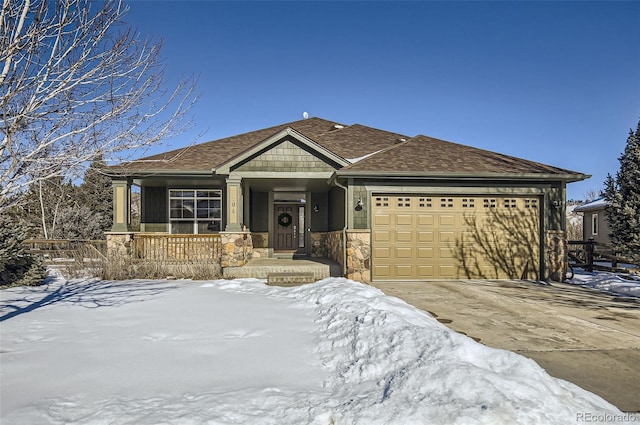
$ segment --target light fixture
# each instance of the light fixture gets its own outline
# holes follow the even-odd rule
[[[319,212],[319,207],[316,203],[313,207],[313,211],[316,213]]]
[[[359,197],[356,203],[355,210],[358,211],[362,210],[364,205],[363,201],[361,197]]]

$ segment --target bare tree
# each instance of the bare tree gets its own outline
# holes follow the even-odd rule
[[[13,205],[27,187],[39,181],[77,171],[98,155],[103,155],[107,161],[123,161],[134,153],[184,129],[188,123],[184,115],[195,100],[193,79],[184,80],[173,90],[165,91],[163,79],[164,68],[160,55],[161,43],[143,38],[121,21],[127,9],[119,0],[3,0],[0,18],[0,129],[2,136],[0,147],[0,212]]]

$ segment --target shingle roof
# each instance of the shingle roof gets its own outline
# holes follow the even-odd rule
[[[313,139],[330,130],[336,124],[319,118],[310,119],[293,122],[203,143],[150,156],[116,166],[118,169],[129,170],[162,170],[203,171],[210,170],[218,165],[227,161],[289,126]]]
[[[238,157],[260,143],[288,128],[293,129],[342,158],[353,163],[338,170],[336,175],[369,175],[377,173],[381,175],[426,176],[454,175],[458,176],[473,175],[551,175],[572,180],[586,178],[583,174],[527,160],[421,135],[412,138],[399,134],[357,124],[345,125],[320,118],[309,118],[204,143],[151,156],[112,167],[113,172],[135,173],[140,172],[207,172]]]
[[[534,175],[565,174],[578,175],[579,173],[536,162],[497,153],[473,147],[450,142],[422,135],[415,137],[341,169],[337,174],[344,175],[377,172],[387,174],[426,175],[471,175],[480,174],[484,175],[493,174],[497,175],[510,174],[518,175],[529,174]]]
[[[160,170],[207,171],[229,161],[261,142],[289,127],[293,129],[345,159],[363,156],[387,147],[405,136],[356,124],[349,126],[319,118],[309,118],[221,139],[142,158],[116,167],[125,170]]]

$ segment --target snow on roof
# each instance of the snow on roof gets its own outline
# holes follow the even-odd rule
[[[607,204],[606,200],[603,198],[599,198],[590,202],[575,208],[575,211],[579,212],[592,210],[593,209],[597,209],[604,208]]]

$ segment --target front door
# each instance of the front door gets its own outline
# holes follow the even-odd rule
[[[305,212],[305,206],[302,204],[293,204],[275,204],[274,209],[274,216],[275,222],[274,227],[275,231],[274,244],[274,250],[279,251],[292,251],[300,253],[305,253],[305,226],[304,222]]]

